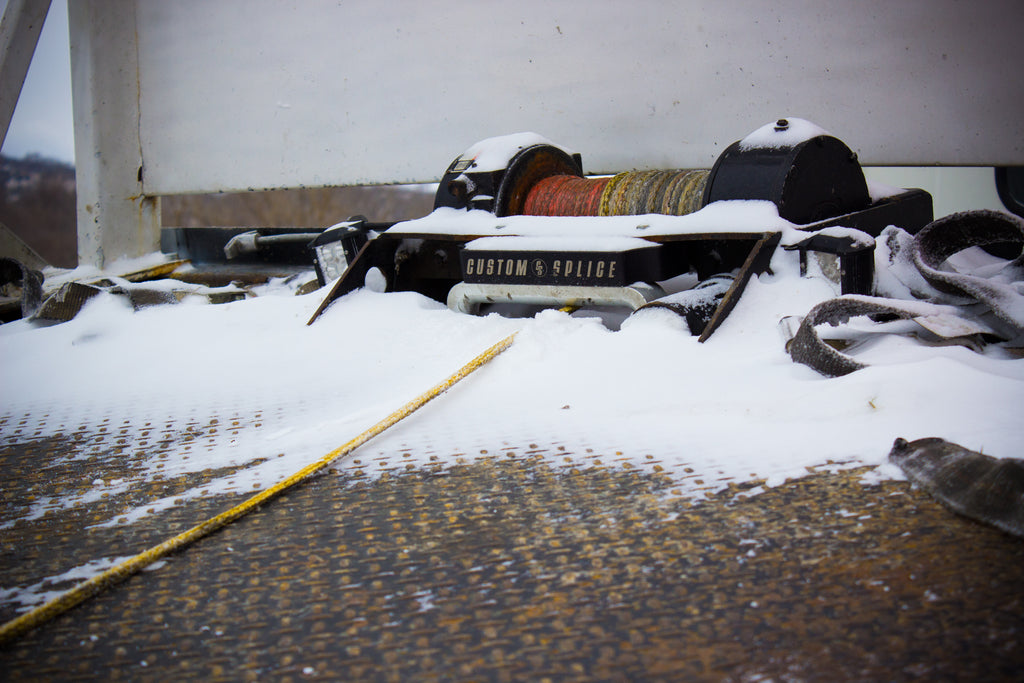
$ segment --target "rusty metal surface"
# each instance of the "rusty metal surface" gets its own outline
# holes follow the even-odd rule
[[[698,501],[683,496],[658,468],[628,468],[614,453],[578,455],[528,442],[488,453],[455,454],[428,467],[405,466],[403,453],[361,456],[386,460],[384,476],[371,478],[359,453],[251,515],[0,649],[0,677],[6,680],[634,680],[1012,680],[1024,669],[1024,541],[952,514],[904,482],[863,485],[860,471],[819,472],[751,496],[743,484]],[[197,497],[124,526],[92,526],[144,502],[194,488],[224,471],[162,478],[139,463],[174,442],[233,427],[230,417],[190,426],[152,425],[149,433],[110,422],[101,430],[70,429],[60,437],[40,438],[15,417],[0,418],[0,465],[4,474],[0,512],[0,587],[27,586],[93,559],[134,554],[230,506],[243,495]],[[121,493],[67,509],[37,505],[85,490],[97,478],[124,479]],[[16,615],[11,603],[0,605],[0,619]]]

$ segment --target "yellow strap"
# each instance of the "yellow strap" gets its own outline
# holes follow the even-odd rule
[[[239,505],[141,553],[72,588],[49,602],[0,626],[0,644],[12,640],[65,612],[99,592],[122,581],[171,552],[186,546],[238,519],[275,496],[342,457],[411,414],[507,349],[514,341],[514,333],[490,347],[444,381],[408,403],[353,439],[275,485],[253,496]]]

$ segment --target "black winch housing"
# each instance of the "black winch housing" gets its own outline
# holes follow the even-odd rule
[[[866,209],[871,203],[865,178],[856,156],[842,141],[828,135],[819,135],[793,146],[744,148],[741,141],[733,143],[719,157],[710,171],[703,199],[704,205],[720,200],[743,199],[761,199],[771,201],[778,207],[780,217],[799,225],[805,225]],[[789,123],[781,119],[775,126],[781,133]]]
[[[481,235],[453,223],[451,233],[417,233],[412,224],[374,225],[371,237],[345,257],[345,269],[310,323],[338,296],[364,285],[370,272],[377,271],[375,279],[386,291],[416,291],[469,313],[488,303],[507,302],[577,306],[626,305],[634,310],[656,304],[686,316],[694,332],[706,339],[731,309],[751,276],[765,271],[780,239],[779,229],[703,231],[688,227],[685,214],[722,200],[766,200],[774,203],[780,216],[808,234],[808,239],[786,248],[798,250],[803,264],[809,252],[830,253],[838,258],[843,293],[871,293],[873,278],[873,242],[818,232],[837,225],[875,237],[890,224],[914,233],[932,220],[931,196],[915,188],[872,202],[857,156],[839,139],[820,133],[790,143],[789,121],[781,118],[773,127],[783,143],[751,144],[742,140],[727,147],[709,171],[634,172],[595,179],[584,177],[581,156],[540,138],[522,138],[520,144],[509,147],[506,139],[496,138],[507,152],[485,154],[488,164],[478,163],[482,143],[454,160],[446,170],[435,195],[435,209],[482,210],[499,219],[538,214],[537,207],[559,207],[557,215],[611,216],[636,215],[637,229],[643,228],[641,214],[670,213],[678,215],[678,228],[642,236],[646,243],[612,253],[582,240],[570,246],[517,248],[515,224],[499,237],[492,231]],[[709,291],[717,292],[716,307],[697,322],[685,292],[667,296],[658,283],[691,273],[699,284],[715,277],[716,286],[694,297],[707,312]],[[365,222],[346,222],[344,231],[351,244],[353,231],[371,232]],[[614,262],[615,279],[605,277]]]

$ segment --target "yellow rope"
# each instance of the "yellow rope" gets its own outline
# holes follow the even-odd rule
[[[507,349],[515,338],[514,333],[490,347],[444,381],[408,403],[353,439],[275,485],[253,496],[239,505],[137,555],[78,585],[45,604],[0,626],[0,644],[12,640],[65,612],[106,588],[121,582],[150,564],[172,552],[188,545],[238,519],[265,502],[323,468],[338,458],[342,457],[411,414]]]

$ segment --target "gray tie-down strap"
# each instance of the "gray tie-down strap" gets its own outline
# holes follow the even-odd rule
[[[1001,331],[1004,338],[1024,334],[1024,256],[1020,249],[1024,244],[1024,221],[1012,215],[988,210],[954,214],[935,221],[924,228],[915,236],[912,254],[914,264],[923,277],[935,288],[948,294],[957,295],[985,304],[1007,329]],[[971,247],[988,247],[994,245],[1006,245],[1014,250],[1016,257],[998,270],[983,277],[940,268],[950,256]]]
[[[926,490],[941,502],[959,514],[990,524],[1011,534],[1024,538],[1024,460],[1009,458],[997,458],[973,451],[939,438],[925,438],[909,442],[901,438],[896,440],[889,456],[890,461],[899,466],[910,481]]]
[[[991,334],[992,330],[981,322],[962,317],[960,309],[953,306],[932,304],[920,301],[909,301],[854,295],[849,295],[825,301],[814,307],[803,319],[788,346],[788,350],[793,360],[806,365],[829,377],[838,377],[866,367],[866,364],[842,353],[822,340],[814,326],[825,324],[837,326],[857,316],[871,316],[888,320],[897,319],[915,321],[925,330],[945,339],[963,339]]]
[[[12,285],[20,289],[19,293],[21,313],[22,317],[27,317],[35,312],[40,306],[42,302],[42,293],[43,273],[30,269],[16,259],[4,257],[0,257],[0,286]]]
[[[803,319],[787,348],[794,361],[804,364],[829,377],[841,376],[863,368],[866,364],[838,351],[820,338],[814,326],[826,324],[837,326],[857,316],[869,316],[873,318],[913,320],[926,330],[943,339],[964,340],[970,345],[980,340],[1020,341],[1024,333],[1024,256],[1020,255],[1024,239],[1024,222],[1013,216],[993,211],[974,211],[951,215],[930,224],[913,237],[890,233],[890,265],[894,270],[901,265],[912,264],[922,287],[913,285],[907,273],[895,273],[896,278],[909,282],[908,293],[928,300],[856,296],[845,296],[819,303]],[[1001,245],[1018,255],[1010,261],[999,263],[982,274],[957,272],[945,263],[950,256],[971,247],[987,247]],[[898,236],[908,243],[909,254],[897,253]]]

